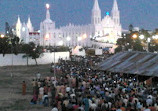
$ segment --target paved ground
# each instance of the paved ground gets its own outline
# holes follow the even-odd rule
[[[0,111],[51,111],[51,107],[47,108],[44,107],[40,105],[30,105],[30,101],[32,97],[32,90],[31,83],[32,77],[33,79],[37,72],[40,72],[41,74],[41,76],[49,76],[53,75],[50,72],[50,65],[41,65],[39,66],[23,66],[5,67],[0,67]],[[21,92],[22,90],[22,81],[24,81],[25,80],[27,84],[27,92],[26,96],[22,96]],[[11,73],[13,73],[13,77],[11,77]]]

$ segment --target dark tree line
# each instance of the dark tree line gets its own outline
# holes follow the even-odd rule
[[[5,54],[14,54],[16,55],[20,53],[24,53],[26,55],[22,56],[25,58],[26,56],[27,60],[27,66],[28,64],[28,58],[31,58],[35,60],[37,66],[37,58],[38,58],[42,55],[43,51],[43,48],[39,46],[37,46],[32,42],[28,44],[26,44],[22,43],[20,39],[15,35],[13,33],[12,29],[6,21],[5,35],[4,37],[0,37],[0,54],[4,54],[3,55],[4,58]]]
[[[134,25],[129,25],[129,31],[128,31],[129,33],[124,34],[123,32],[122,37],[121,39],[120,37],[117,41],[117,43],[118,47],[114,50],[117,52],[122,51],[126,51],[130,49],[134,51],[146,51],[145,48],[146,47],[148,46],[146,45],[149,45],[149,51],[151,52],[158,51],[158,40],[157,43],[155,39],[154,41],[152,38],[152,36],[157,34],[158,36],[158,29],[154,29],[156,30],[152,32],[154,33],[149,33],[149,31],[144,29],[142,29],[138,31],[134,31],[133,26]],[[152,41],[148,44],[147,39],[150,38],[151,40]],[[144,36],[144,39],[140,39],[139,36],[142,35]],[[138,36],[135,38],[133,38],[133,34],[134,35]]]

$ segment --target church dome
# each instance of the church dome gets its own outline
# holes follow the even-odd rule
[[[45,18],[44,23],[52,23],[54,22],[50,19],[46,19]]]

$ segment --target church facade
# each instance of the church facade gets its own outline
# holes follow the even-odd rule
[[[98,0],[94,0],[94,5],[92,11],[91,19],[91,23],[86,25],[77,25],[71,24],[71,23],[65,26],[56,29],[55,22],[51,20],[50,15],[49,8],[49,4],[46,5],[46,19],[42,22],[40,24],[40,31],[34,31],[30,18],[28,18],[28,20],[27,24],[24,23],[22,24],[19,16],[16,26],[16,35],[22,39],[24,43],[34,42],[39,45],[44,46],[60,46],[58,45],[68,46],[72,47],[77,45],[85,47],[91,47],[97,44],[96,48],[97,47],[101,47],[98,45],[102,43],[107,44],[116,44],[117,39],[122,36],[121,35],[122,29],[120,22],[120,13],[118,7],[117,1],[115,0],[114,1],[113,7],[110,16],[108,12],[104,18],[101,18],[101,11],[99,5]]]

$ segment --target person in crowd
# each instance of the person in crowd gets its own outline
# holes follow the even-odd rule
[[[36,94],[34,92],[33,98],[31,100],[31,104],[37,104],[37,100],[38,98]]]
[[[91,60],[97,63],[98,59],[87,58],[87,63],[83,62],[85,58],[72,58],[72,60],[76,60],[80,62],[64,60],[60,59],[60,63],[56,64],[57,70],[60,70],[57,77],[48,77],[40,78],[40,81],[37,77],[34,81],[38,81],[32,85],[34,90],[34,95],[41,95],[36,97],[39,99],[43,97],[43,102],[44,106],[49,106],[49,105],[53,106],[52,111],[158,111],[158,92],[155,87],[149,87],[145,84],[143,82],[137,83],[133,77],[129,75],[127,77],[122,74],[105,72],[101,71],[92,70],[91,68],[93,64],[89,65],[88,61]],[[40,82],[40,88],[38,82]],[[33,99],[33,101],[35,100],[37,99]]]
[[[43,104],[45,107],[49,106],[49,103],[48,94],[44,93],[44,95],[42,99],[43,103]]]
[[[41,76],[41,75],[38,71],[36,75],[37,80],[40,80]]]
[[[52,110],[50,111],[58,111],[57,107],[54,103]]]
[[[26,95],[26,85],[25,81],[23,81],[22,86],[22,95]]]
[[[38,100],[39,98],[39,103],[42,104],[42,98],[44,95],[44,88],[41,86],[39,89],[39,93]]]

